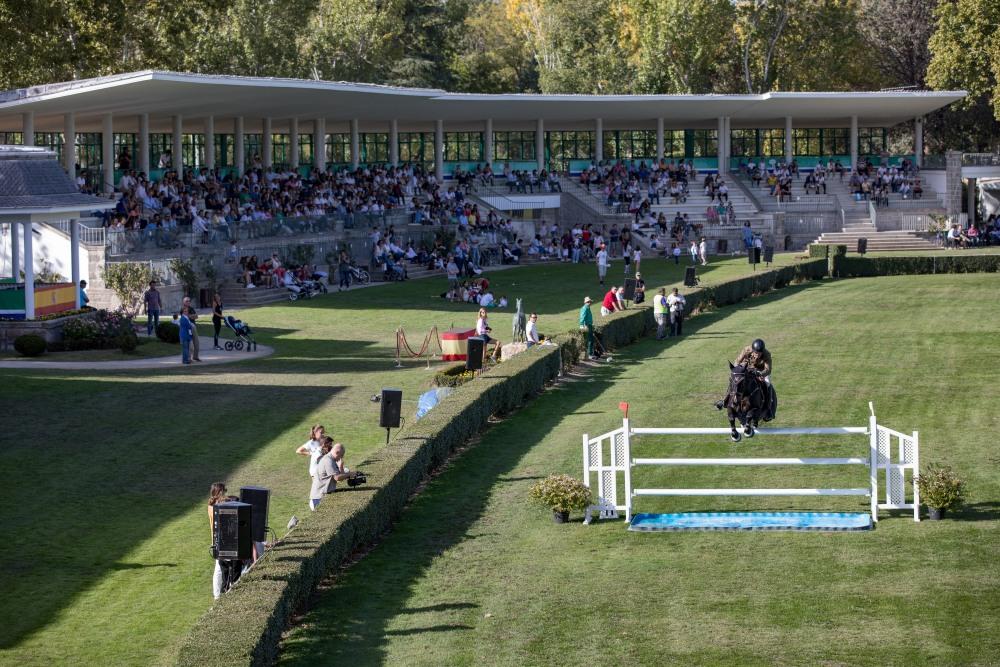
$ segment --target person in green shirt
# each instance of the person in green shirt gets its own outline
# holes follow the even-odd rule
[[[665,288],[661,288],[653,299],[654,319],[657,325],[657,329],[656,340],[664,340],[666,333],[667,317],[668,309],[667,298],[665,294]]]
[[[593,317],[591,310],[592,299],[588,296],[584,300],[584,304],[580,311],[579,322],[581,330],[586,329],[587,333],[587,354],[590,359],[595,359],[594,350],[594,340]]]

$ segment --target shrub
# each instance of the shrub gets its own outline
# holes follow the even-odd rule
[[[970,255],[957,256],[951,255],[912,257],[879,257],[873,258],[851,257],[836,257],[834,261],[835,273],[840,277],[866,277],[900,275],[916,275],[946,273],[991,273],[1000,272],[1000,255]]]
[[[473,379],[476,374],[472,371],[467,371],[464,363],[452,366],[436,373],[432,380],[432,386],[439,387],[458,387]]]
[[[158,339],[164,342],[174,344],[179,344],[180,340],[179,333],[179,327],[171,321],[160,321],[155,330],[155,334]]]
[[[126,333],[122,333],[118,338],[118,343],[119,347],[123,353],[130,353],[135,351],[138,345],[138,336],[133,332],[128,332]]]
[[[78,318],[66,322],[63,326],[63,337],[65,341],[93,340],[98,338],[100,334],[100,327],[96,320],[88,318]]]
[[[115,293],[122,305],[122,309],[130,316],[134,317],[139,311],[143,294],[147,288],[150,281],[157,278],[148,263],[136,262],[116,262],[107,264],[102,271],[102,277],[106,286]]]
[[[827,258],[829,254],[829,245],[813,243],[809,245],[808,249],[810,258]]]
[[[923,473],[916,478],[918,490],[924,503],[933,508],[950,509],[961,505],[964,499],[965,483],[954,472],[951,467],[937,464],[929,464]]]
[[[44,354],[46,350],[46,340],[37,334],[24,334],[17,337],[14,341],[14,347],[17,352],[23,356],[30,357],[35,357]]]
[[[564,512],[579,511],[584,509],[591,504],[591,490],[579,480],[565,474],[554,474],[534,484],[529,493],[530,497],[540,504],[549,508],[554,512]]]

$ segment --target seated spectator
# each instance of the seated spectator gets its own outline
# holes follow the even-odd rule
[[[531,313],[526,324],[525,334],[527,346],[529,348],[534,345],[540,344],[541,338],[537,329],[537,313]]]
[[[608,292],[605,294],[602,302],[601,311],[602,316],[607,316],[619,309],[618,306],[619,304],[617,296],[617,287],[612,285]]]
[[[495,306],[494,297],[492,293],[487,289],[479,298],[478,305],[484,308],[489,308]]]

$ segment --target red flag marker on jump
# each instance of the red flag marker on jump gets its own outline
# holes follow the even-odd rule
[[[629,403],[627,402],[620,402],[618,406],[619,410],[621,410],[624,414],[624,418],[628,419]]]

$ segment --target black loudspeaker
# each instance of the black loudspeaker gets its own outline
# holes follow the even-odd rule
[[[716,243],[716,254],[725,254],[728,249],[728,243],[727,239],[718,239]]]
[[[748,259],[750,264],[756,264],[760,263],[761,257],[761,249],[757,247],[752,247],[748,249]]]
[[[867,238],[861,237],[857,239],[857,253],[864,255],[867,251]]]
[[[217,504],[213,506],[213,544],[218,560],[247,560],[252,558],[251,519],[252,505],[241,502],[230,501]]]
[[[254,486],[240,487],[240,501],[252,505],[251,520],[251,534],[253,542],[266,542],[266,536],[268,521],[269,498],[270,492],[267,488]]]
[[[766,263],[773,263],[774,247],[772,246],[765,246],[763,250],[763,261]]]
[[[400,422],[402,390],[396,389],[383,389],[381,397],[380,424],[380,428],[400,428]]]
[[[623,297],[625,301],[633,301],[635,294],[637,281],[634,279],[626,279],[624,287],[624,297]]]
[[[483,359],[485,351],[485,340],[481,337],[469,337],[467,341],[466,370],[481,370],[483,365]]]
[[[685,272],[684,285],[687,287],[693,287],[697,286],[698,282],[696,275],[696,267],[690,266],[686,268]]]

